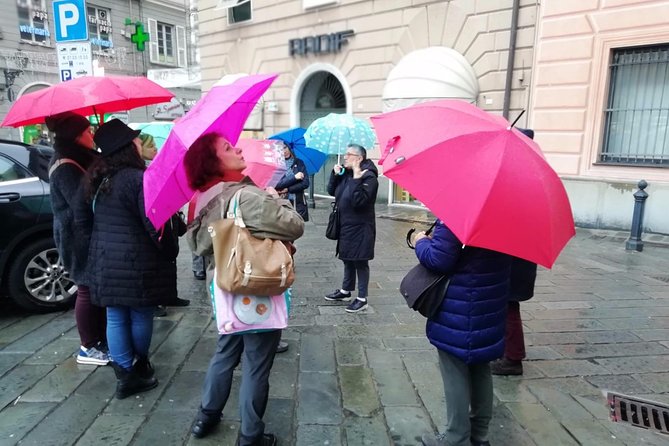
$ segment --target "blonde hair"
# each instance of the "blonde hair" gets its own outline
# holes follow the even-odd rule
[[[139,137],[142,142],[142,148],[147,148],[152,144],[156,145],[155,144],[154,138],[152,135],[145,133],[140,133]]]

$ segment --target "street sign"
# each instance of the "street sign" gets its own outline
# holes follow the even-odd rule
[[[56,45],[60,77],[62,82],[84,76],[89,76],[93,75],[93,66],[92,62],[91,45],[87,40],[86,42],[78,42],[60,43]]]
[[[88,20],[86,10],[85,0],[53,0],[53,15],[55,31],[55,41],[57,42],[88,41]]]

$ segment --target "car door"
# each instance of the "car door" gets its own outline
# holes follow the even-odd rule
[[[41,180],[16,161],[0,153],[0,250],[4,250],[7,246],[11,245],[16,235],[35,225],[42,209],[45,195],[44,186]],[[0,251],[0,257],[2,257],[2,251]]]

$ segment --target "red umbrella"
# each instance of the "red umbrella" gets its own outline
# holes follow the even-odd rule
[[[101,116],[106,113],[129,110],[137,107],[169,101],[174,95],[168,90],[144,77],[133,77],[115,76],[97,77],[85,76],[21,96],[12,106],[1,125],[16,127],[44,122],[45,117],[68,111],[87,116],[96,114]]]
[[[538,145],[514,128],[503,118],[489,114],[466,102],[445,100],[426,103],[372,117],[380,145],[386,149],[380,162],[384,168],[384,174],[406,189],[425,205],[453,231],[464,244],[494,250],[529,260],[550,268],[562,249],[575,233],[574,223],[569,201],[561,180],[544,158]]]

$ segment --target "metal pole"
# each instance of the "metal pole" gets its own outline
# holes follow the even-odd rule
[[[508,120],[509,116],[511,98],[514,66],[515,62],[515,53],[517,40],[518,24],[518,18],[520,6],[520,0],[513,0],[511,21],[510,28],[510,35],[509,50],[507,64],[506,76],[503,103],[503,117]]]
[[[314,207],[315,209],[314,187],[314,181],[315,175],[311,173],[310,178],[309,195],[309,199],[312,210]]]
[[[635,250],[641,253],[644,244],[642,240],[643,224],[643,217],[646,199],[648,198],[648,194],[643,190],[649,185],[644,179],[638,182],[639,190],[633,194],[635,202],[634,207],[630,238],[626,241],[626,250]]]

